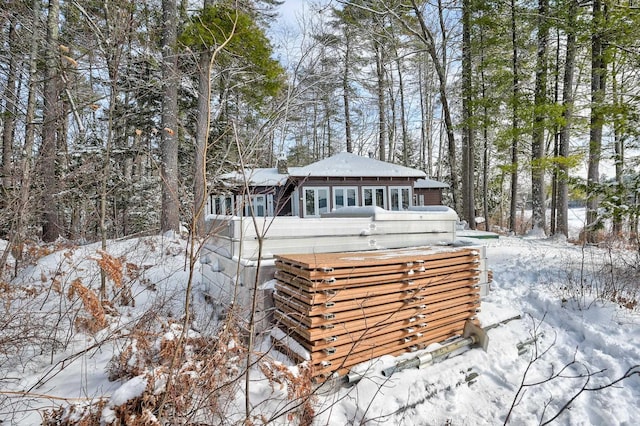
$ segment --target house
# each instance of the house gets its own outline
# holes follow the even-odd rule
[[[408,210],[413,206],[442,205],[442,192],[448,185],[427,178],[423,171],[354,154],[343,152],[303,167],[287,167],[281,159],[277,168],[259,168],[226,174],[223,178],[227,184],[226,193],[210,194],[207,214],[250,216],[252,212],[256,216],[297,216],[303,218],[317,217],[343,207],[370,206],[393,211]]]

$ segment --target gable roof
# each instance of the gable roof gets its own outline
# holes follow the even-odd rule
[[[290,168],[289,173],[291,177],[306,177],[310,176],[315,177],[414,177],[418,178],[427,177],[423,171],[362,156],[351,153],[343,152],[300,168]]]

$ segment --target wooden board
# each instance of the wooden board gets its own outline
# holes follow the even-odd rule
[[[474,271],[479,273],[475,263],[464,263],[459,265],[449,265],[422,271],[411,270],[411,271],[380,275],[364,276],[353,276],[345,278],[335,278],[331,277],[324,280],[317,280],[311,281],[306,278],[294,275],[282,270],[276,270],[275,277],[281,281],[286,282],[292,286],[310,291],[321,291],[351,287],[374,285],[426,278],[450,275],[456,272],[465,271]]]
[[[382,355],[394,355],[417,349],[462,333],[465,322],[475,320],[480,307],[479,266],[481,261],[478,250],[470,248],[422,248],[377,251],[286,255],[276,257],[275,318],[279,328],[307,351],[316,379],[320,381],[334,373],[346,372],[352,366]]]
[[[442,342],[453,337],[462,335],[465,321],[462,321],[435,329],[410,342],[392,342],[368,348],[364,350],[350,353],[348,356],[334,360],[311,359],[314,370],[312,374],[314,381],[318,382],[322,382],[334,375],[344,375],[354,366],[363,362],[385,355],[397,356],[406,353],[424,349],[434,343]],[[299,357],[298,362],[306,361]]]
[[[414,279],[361,287],[344,287],[327,290],[316,291],[303,287],[296,287],[291,276],[280,275],[275,287],[277,291],[295,299],[301,303],[311,306],[366,298],[400,292],[404,292],[410,295],[428,289],[433,293],[445,291],[465,286],[477,285],[479,279],[476,271],[462,270],[448,275]]]
[[[311,280],[326,280],[330,278],[350,277],[355,275],[364,276],[398,272],[405,272],[418,269],[422,267],[430,269],[442,264],[452,264],[453,259],[458,258],[462,261],[472,262],[478,259],[479,251],[472,249],[438,250],[429,247],[425,248],[385,250],[354,252],[280,255],[276,257],[276,266],[280,269]]]
[[[372,326],[356,331],[348,329],[346,333],[331,335],[323,339],[308,340],[301,336],[296,328],[287,328],[286,331],[291,336],[311,353],[323,351],[329,348],[360,344],[364,344],[373,340],[378,343],[383,340],[389,341],[412,337],[431,330],[451,322],[473,318],[476,312],[467,305],[461,309],[451,309],[447,314],[437,318],[432,318],[410,323],[407,321],[393,322]]]
[[[300,322],[308,327],[327,327],[331,325],[356,319],[368,318],[375,315],[390,314],[407,309],[415,310],[417,314],[421,313],[425,315],[443,309],[454,306],[471,303],[479,303],[480,297],[478,293],[467,293],[462,296],[458,297],[445,296],[442,300],[435,298],[427,301],[421,300],[402,301],[367,307],[353,311],[330,313],[320,316],[310,316],[304,312],[303,306],[293,304],[290,300],[279,299],[277,295],[275,296],[276,307],[280,312],[285,314],[293,320]]]
[[[475,315],[479,310],[479,303],[469,303],[449,307],[427,314],[418,309],[411,309],[344,322],[332,324],[311,328],[293,319],[279,311],[275,311],[276,325],[290,334],[294,334],[298,337],[297,341],[309,349],[314,346],[323,344],[326,339],[332,340],[337,339],[346,334],[351,334],[373,329],[391,326],[401,328],[432,321],[448,316],[468,311],[470,317]]]
[[[311,316],[325,316],[329,314],[335,314],[347,311],[362,311],[371,307],[397,302],[410,303],[416,301],[427,303],[433,303],[445,299],[449,299],[469,294],[475,282],[471,280],[465,280],[452,283],[452,289],[449,285],[445,285],[446,289],[441,289],[440,286],[423,287],[408,292],[404,291],[384,294],[375,296],[370,296],[365,295],[342,301],[331,301],[317,305],[310,305],[300,302],[294,298],[284,296],[280,293],[275,294],[275,300],[288,304],[292,307],[299,307],[298,312]]]

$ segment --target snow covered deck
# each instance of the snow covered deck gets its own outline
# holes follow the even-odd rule
[[[432,207],[409,211],[389,211],[374,207],[360,207],[339,209],[320,218],[278,217],[262,217],[256,218],[232,216],[208,215],[207,220],[210,237],[206,245],[206,249],[231,259],[257,260],[261,242],[262,258],[269,259],[279,254],[306,253],[317,253],[384,249],[431,245],[446,245],[455,242],[458,217],[454,210],[441,206]]]

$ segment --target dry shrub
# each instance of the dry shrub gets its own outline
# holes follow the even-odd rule
[[[114,409],[121,424],[155,424],[152,417],[146,416],[151,423],[144,423],[141,419],[145,417],[145,413],[158,413],[161,409],[172,422],[187,424],[192,422],[194,416],[200,419],[218,419],[209,424],[216,424],[224,417],[224,408],[234,397],[236,381],[241,375],[239,366],[246,353],[245,348],[238,345],[239,340],[235,331],[221,331],[217,338],[203,337],[192,331],[181,340],[182,327],[176,323],[169,323],[155,333],[133,332],[130,336],[130,341],[120,353],[113,356],[108,366],[109,380],[127,380],[143,374],[150,384],[142,395]]]
[[[181,324],[174,322],[165,324],[153,331],[143,332],[139,326],[133,329],[124,348],[113,356],[108,366],[109,379],[125,381],[137,377],[144,377],[147,385],[142,393],[118,406],[114,406],[109,401],[93,408],[78,407],[75,412],[76,424],[98,424],[90,421],[110,419],[112,425],[206,424],[217,425],[229,424],[228,412],[234,404],[233,412],[237,413],[236,399],[238,392],[242,392],[244,374],[243,369],[248,355],[237,328],[226,322],[214,337],[200,335],[193,330],[183,333]],[[284,414],[290,424],[310,425],[314,416],[314,391],[311,378],[311,367],[301,363],[297,373],[278,363],[263,357],[258,364],[274,388],[286,389],[287,397],[294,408]],[[59,408],[49,413],[50,424],[66,424]],[[266,424],[268,419],[262,418]]]
[[[68,291],[67,297],[70,301],[75,295],[78,295],[82,301],[85,310],[90,316],[88,317],[79,315],[76,319],[76,327],[81,330],[85,330],[94,333],[106,327],[107,323],[105,312],[99,298],[94,291],[84,286],[79,278],[72,281]]]
[[[130,336],[130,341],[120,353],[113,356],[107,367],[108,377],[109,381],[122,380],[127,380],[140,375],[153,363],[154,352],[152,349],[153,342],[149,340],[155,338],[152,334],[138,330],[134,330]]]
[[[99,258],[94,258],[100,268],[103,272],[114,284],[113,286],[114,300],[119,300],[120,306],[135,306],[135,300],[132,295],[130,283],[139,276],[140,267],[132,263],[124,263],[124,256],[117,258],[102,250],[96,251],[102,256]],[[125,274],[129,279],[129,286],[124,282]]]
[[[113,281],[115,287],[118,288],[122,287],[123,281],[123,262],[121,258],[117,258],[113,256],[102,250],[98,250],[98,252],[102,257],[95,259],[101,269],[106,275],[110,279]]]
[[[260,369],[271,384],[272,389],[276,383],[280,388],[286,387],[288,400],[293,402],[296,408],[287,412],[287,421],[302,426],[307,426],[311,425],[315,416],[315,411],[313,407],[316,399],[314,392],[312,376],[312,367],[306,363],[302,363],[298,365],[298,374],[295,374],[290,368],[272,360],[265,358],[259,364]]]
[[[107,401],[104,399],[100,399],[93,403],[80,403],[62,406],[52,410],[43,412],[42,426],[92,426],[100,424],[102,410],[106,405]]]
[[[156,426],[161,424],[153,413],[156,412],[160,397],[152,392],[155,387],[156,373],[150,371],[144,375],[147,382],[146,390],[139,396],[130,399],[123,404],[113,407],[113,411],[116,419],[112,424],[132,426]]]

